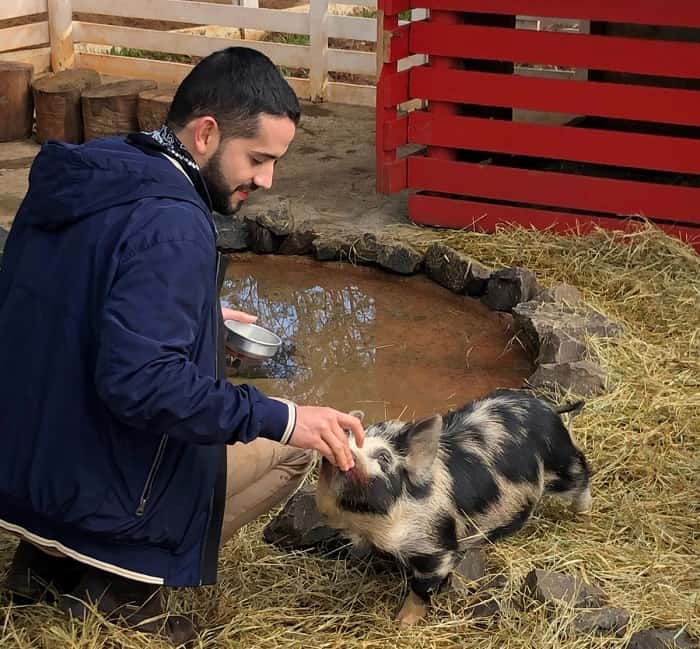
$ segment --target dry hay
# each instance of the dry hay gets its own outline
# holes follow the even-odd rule
[[[245,529],[222,550],[220,586],[175,594],[175,608],[197,612],[208,623],[200,647],[359,649],[404,647],[535,648],[623,647],[632,632],[651,625],[683,628],[700,637],[700,567],[698,557],[698,468],[700,429],[700,258],[687,247],[651,228],[623,235],[599,231],[590,236],[565,238],[531,230],[506,230],[490,235],[402,226],[396,232],[420,249],[438,240],[495,267],[517,265],[535,270],[541,283],[569,282],[582,290],[586,303],[626,325],[624,337],[618,342],[598,342],[595,346],[610,377],[610,392],[592,400],[570,425],[594,466],[594,511],[589,520],[577,519],[557,502],[546,502],[524,531],[487,549],[489,570],[504,573],[510,581],[499,597],[503,614],[482,628],[468,616],[469,599],[439,595],[427,621],[415,628],[399,632],[391,620],[405,593],[403,583],[371,572],[366,566],[298,554],[280,554],[261,541],[262,520]],[[613,605],[627,608],[633,614],[625,638],[575,636],[571,630],[572,611],[563,609],[552,615],[540,608],[522,611],[515,595],[526,572],[533,567],[561,570],[602,586]],[[0,612],[0,647],[90,648],[162,646],[149,637],[120,630],[96,616],[85,624],[66,621],[46,605]],[[0,548],[0,566],[8,564],[14,543],[5,537]]]

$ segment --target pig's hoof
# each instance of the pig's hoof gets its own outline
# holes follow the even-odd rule
[[[412,592],[407,597],[403,605],[396,618],[402,628],[411,626],[415,624],[425,616],[427,609],[425,602]]]

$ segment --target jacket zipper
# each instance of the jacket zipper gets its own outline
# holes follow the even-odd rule
[[[218,380],[219,370],[219,354],[221,319],[222,318],[220,308],[218,283],[221,264],[221,253],[217,251],[217,257],[215,277],[215,292],[216,298],[214,302],[215,344],[215,371],[214,375]],[[207,513],[205,532],[200,555],[200,586],[203,582],[204,566],[205,559],[212,514],[213,516],[214,497],[216,490],[215,486],[210,496]]]
[[[136,510],[136,515],[140,517],[145,513],[145,509],[152,490],[153,485],[163,458],[165,449],[168,439],[168,435],[164,434],[161,438],[155,457],[150,469],[140,497],[138,508]]]

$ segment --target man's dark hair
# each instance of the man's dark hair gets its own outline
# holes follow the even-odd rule
[[[258,131],[258,119],[261,114],[288,117],[297,125],[300,118],[300,106],[295,93],[271,60],[256,50],[243,47],[231,47],[213,53],[198,63],[178,87],[167,116],[167,123],[172,127],[183,128],[190,120],[207,115],[212,116],[217,122],[223,138],[254,138]]]

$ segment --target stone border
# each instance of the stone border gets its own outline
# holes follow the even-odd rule
[[[347,261],[354,264],[372,265],[397,274],[410,275],[422,272],[440,285],[455,293],[479,299],[492,310],[513,314],[515,334],[534,357],[536,370],[526,381],[527,388],[570,391],[585,397],[605,392],[606,374],[587,341],[590,336],[609,338],[620,336],[624,328],[583,304],[579,290],[569,284],[559,284],[546,288],[539,287],[533,271],[517,267],[494,270],[442,243],[430,244],[424,256],[409,244],[390,234],[303,218],[296,214],[290,201],[282,200],[270,208],[259,208],[258,212],[234,217],[215,217],[219,234],[219,247],[226,252],[252,251],[259,254],[311,255],[319,261]]]
[[[513,314],[515,335],[534,357],[536,370],[526,381],[527,386],[536,389],[569,391],[584,396],[602,393],[606,386],[606,374],[587,342],[591,336],[610,338],[621,336],[623,328],[583,304],[578,289],[564,283],[545,288],[540,287],[533,271],[517,267],[494,270],[442,243],[431,244],[424,255],[407,243],[389,234],[314,220],[299,218],[289,200],[282,200],[267,208],[258,208],[258,212],[236,217],[215,217],[219,235],[218,246],[226,252],[252,251],[260,254],[311,255],[319,261],[348,261],[354,264],[373,265],[394,273],[410,275],[422,272],[434,281],[454,293],[480,299],[491,310]],[[7,233],[0,227],[0,265]]]

